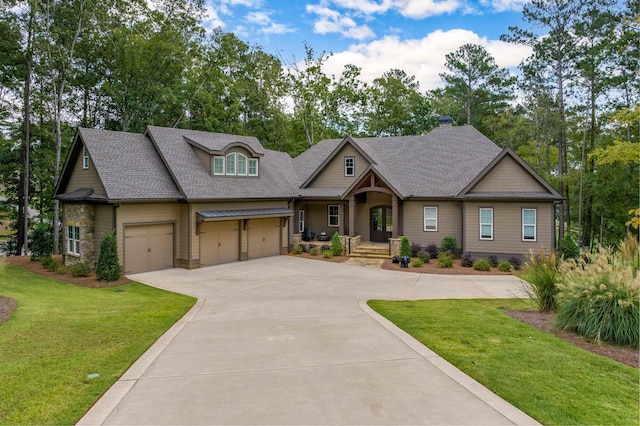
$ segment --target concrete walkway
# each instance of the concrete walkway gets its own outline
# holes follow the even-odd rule
[[[197,305],[129,369],[81,420],[80,424],[463,424],[532,424],[536,422],[471,379],[368,308],[365,302],[370,299],[410,299],[524,297],[519,280],[511,276],[461,276],[431,275],[389,271],[358,266],[280,256],[189,271],[177,269],[133,275],[132,279],[158,287],[198,297]]]

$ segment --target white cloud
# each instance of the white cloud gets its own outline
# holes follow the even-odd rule
[[[203,25],[208,32],[218,27],[224,28],[225,24],[219,17],[216,9],[214,9],[210,4],[204,7],[205,11],[203,19]]]
[[[233,6],[237,6],[240,5],[245,6],[249,8],[258,8],[262,6],[263,2],[263,0],[221,0],[221,3]]]
[[[251,12],[246,15],[246,17],[247,21],[254,24],[263,25],[268,25],[271,23],[271,19],[267,13],[265,12]]]
[[[282,34],[291,32],[295,31],[293,29],[283,24],[279,24],[272,21],[269,25],[264,27],[259,30],[260,33],[269,34]]]
[[[486,48],[494,57],[499,67],[506,68],[514,68],[526,57],[530,55],[530,49],[526,47],[510,44],[497,40],[487,40],[470,31],[461,29],[456,29],[447,31],[437,30],[420,39],[402,40],[396,36],[389,36],[366,43],[352,45],[347,51],[337,52],[326,61],[325,72],[329,75],[339,76],[346,64],[353,64],[362,68],[362,80],[371,82],[390,69],[395,68],[402,69],[410,75],[415,75],[421,86],[422,92],[443,86],[439,74],[445,72],[445,55],[456,50],[462,45],[468,43],[479,44]]]
[[[414,19],[421,19],[426,17],[435,16],[447,13],[451,13],[459,9],[461,5],[458,0],[443,0],[439,1],[435,0],[407,0],[402,2],[398,2],[396,6],[401,14],[406,17]]]
[[[344,37],[359,40],[364,40],[375,36],[372,30],[366,25],[357,25],[355,21],[349,16],[344,16],[336,11],[320,5],[306,5],[307,12],[317,15],[319,19],[314,24],[314,32],[321,34],[336,33],[340,34]]]
[[[521,11],[524,5],[528,1],[524,0],[481,0],[480,4],[486,7],[490,7],[496,12],[517,11]]]

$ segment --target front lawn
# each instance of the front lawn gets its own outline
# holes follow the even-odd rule
[[[547,425],[574,424],[608,424],[631,425],[639,423],[639,399],[640,395],[639,370],[586,351],[505,315],[505,310],[531,308],[526,302],[515,299],[495,300],[438,300],[393,302],[385,301],[369,301],[371,307],[461,370],[503,398],[542,423]]]
[[[13,316],[8,322],[0,324],[0,424],[74,424],[126,369],[169,328],[186,313],[195,302],[193,298],[164,291],[137,283],[107,288],[84,288],[33,274],[22,267],[9,266],[0,272],[0,294],[16,300],[18,306]]]

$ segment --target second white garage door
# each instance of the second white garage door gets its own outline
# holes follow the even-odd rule
[[[202,267],[232,262],[239,260],[239,230],[238,221],[222,221],[220,222],[205,222],[200,225],[200,266]]]
[[[280,218],[270,218],[266,219],[250,219],[248,225],[248,258],[251,259],[279,255],[280,253]]]

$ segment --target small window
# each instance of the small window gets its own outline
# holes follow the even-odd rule
[[[438,227],[437,226],[437,219],[438,207],[424,207],[424,231],[437,231]]]
[[[258,176],[258,160],[256,159],[248,159],[248,175],[251,176]]]
[[[328,226],[333,227],[338,227],[339,225],[339,212],[338,205],[329,205],[328,208]]]
[[[84,147],[83,145],[83,152],[82,150],[83,156],[83,169],[88,169],[89,167],[89,155],[88,150],[85,145]]]
[[[344,161],[345,175],[345,176],[350,177],[355,176],[355,158],[353,157],[345,157]]]
[[[536,213],[536,209],[522,209],[522,237],[523,241],[536,241],[536,228],[537,222]]]
[[[493,208],[480,208],[480,240],[493,240]]]
[[[226,156],[226,175],[236,175],[236,153],[231,153]]]
[[[77,226],[68,226],[67,233],[67,253],[76,255],[80,255],[80,228]]]
[[[304,210],[299,210],[299,232],[302,233],[304,232],[305,228],[305,219]]]
[[[237,175],[242,176],[246,176],[247,174],[247,158],[245,155],[241,154],[237,154]]]
[[[217,156],[213,158],[213,174],[216,175],[224,175],[225,173],[225,157]]]

